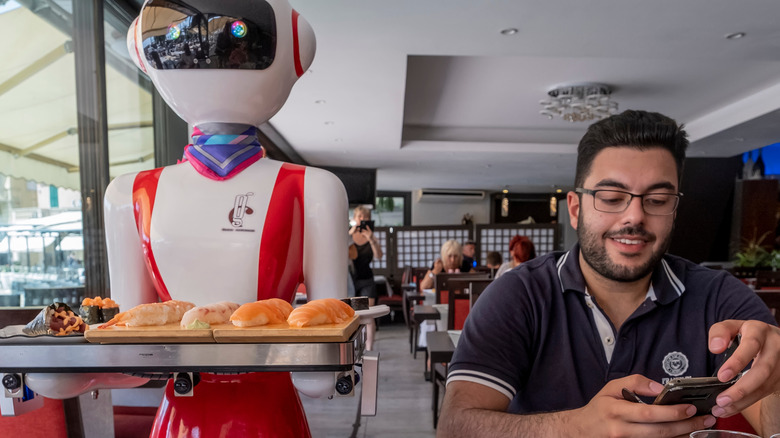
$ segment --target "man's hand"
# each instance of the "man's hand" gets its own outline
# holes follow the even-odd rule
[[[717,377],[722,381],[728,381],[741,371],[753,360],[753,364],[749,372],[730,388],[719,395],[717,399],[717,405],[712,412],[716,417],[728,417],[739,412],[770,394],[780,392],[780,333],[780,329],[760,321],[727,320],[713,325],[709,333],[709,350],[715,354],[723,353],[729,343],[738,333],[742,334],[740,345],[720,369]]]
[[[664,386],[641,375],[633,375],[627,377],[611,381],[583,407],[572,412],[568,424],[570,436],[606,436],[671,437],[688,434],[693,431],[708,428],[715,424],[716,419],[710,415],[694,417],[696,409],[692,404],[669,405],[655,405],[635,403],[624,400],[622,396],[622,389],[626,388],[641,396],[657,396]]]
[[[437,436],[451,438],[497,436],[614,437],[665,437],[688,436],[692,431],[710,428],[716,421],[712,415],[694,416],[697,410],[692,404],[669,405],[652,405],[626,401],[622,396],[623,387],[643,396],[657,396],[664,387],[660,384],[640,375],[634,375],[608,382],[584,407],[574,410],[522,415],[510,414],[506,412],[509,402],[506,395],[494,389],[473,382],[453,381],[448,385],[438,429]]]

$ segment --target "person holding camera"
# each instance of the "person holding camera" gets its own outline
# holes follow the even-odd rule
[[[567,197],[571,226],[577,230],[579,241],[567,252],[554,252],[527,262],[497,278],[480,297],[469,314],[450,366],[438,433],[442,437],[503,436],[622,436],[673,437],[712,427],[718,419],[741,413],[761,437],[780,432],[780,332],[770,311],[754,292],[727,272],[712,270],[667,253],[681,196],[679,188],[688,140],[683,128],[663,114],[629,110],[591,125],[579,144],[574,189]],[[719,393],[702,394],[715,403],[699,412],[694,399],[676,404],[651,404],[668,383],[713,375],[728,388]],[[742,342],[724,362],[724,352],[739,334]],[[750,370],[729,387],[729,383],[752,362]],[[644,404],[635,394],[649,399]]]
[[[371,221],[371,210],[365,206],[359,205],[353,210],[353,220],[354,224],[349,231],[352,241],[350,252],[354,269],[353,276],[356,296],[366,296],[369,300],[369,306],[375,305],[377,294],[374,279],[374,275],[370,265],[374,258],[380,259],[384,256],[378,241],[373,233],[373,221]],[[366,350],[373,351],[373,344],[376,327],[373,320],[366,326]]]

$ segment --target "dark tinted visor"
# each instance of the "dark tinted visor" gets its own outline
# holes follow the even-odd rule
[[[184,3],[171,0],[153,0],[142,9],[142,50],[148,64],[157,70],[214,68],[219,69],[244,69],[261,70],[270,66],[274,60],[276,45],[276,23],[274,11],[266,1],[254,2],[248,7],[246,16],[233,16],[203,13]]]

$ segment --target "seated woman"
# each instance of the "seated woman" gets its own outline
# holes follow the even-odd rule
[[[460,243],[455,240],[447,240],[442,246],[440,253],[441,257],[437,259],[420,282],[421,289],[429,289],[433,288],[435,275],[442,273],[460,273],[462,262],[462,249]],[[473,272],[472,268],[467,272]]]
[[[510,240],[509,249],[511,260],[503,264],[498,270],[495,275],[495,278],[500,277],[503,273],[516,267],[523,263],[536,257],[534,245],[532,241],[526,236],[516,235]]]

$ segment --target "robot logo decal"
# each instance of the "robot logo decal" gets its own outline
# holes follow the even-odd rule
[[[254,196],[254,192],[247,192],[249,193],[236,195],[233,208],[229,211],[228,218],[234,229],[227,228],[222,231],[244,231],[253,232],[253,230],[243,228],[245,217],[254,213],[253,209],[247,205],[250,196]]]

